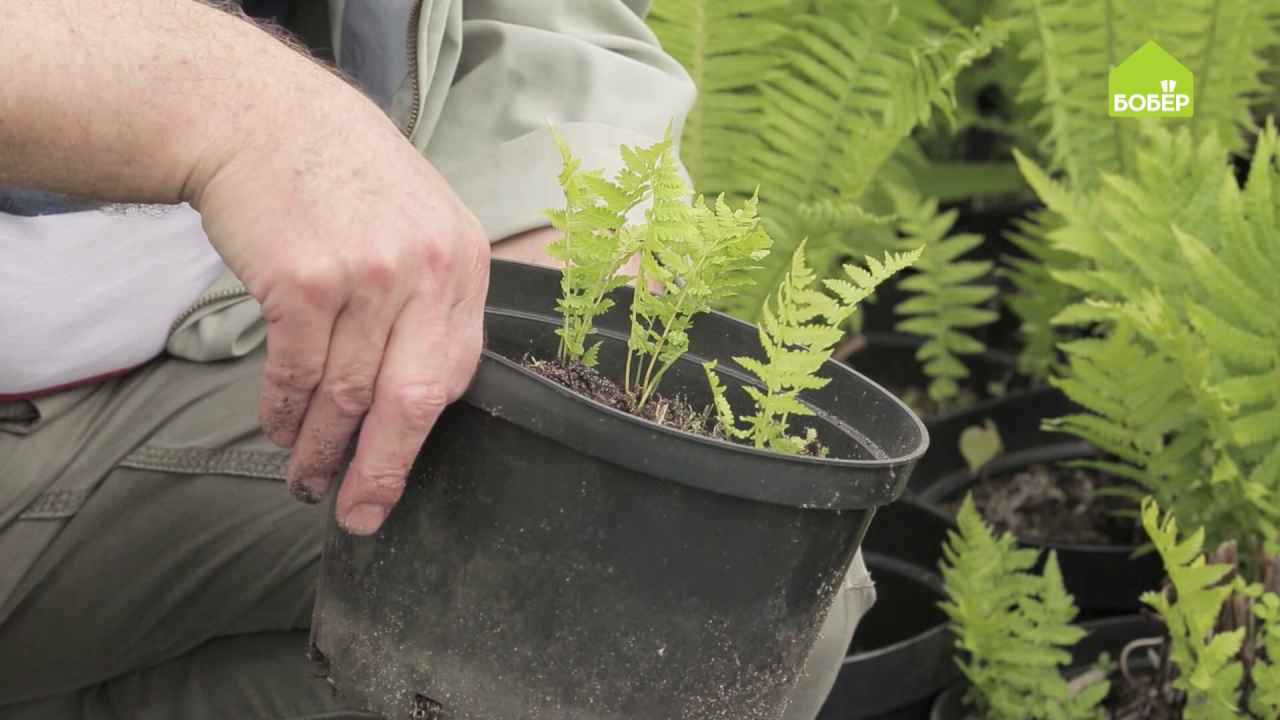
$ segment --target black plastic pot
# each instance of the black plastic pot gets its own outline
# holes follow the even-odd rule
[[[990,384],[1007,386],[1006,394],[995,397],[985,397],[974,405],[923,418],[930,436],[930,448],[913,473],[909,493],[924,493],[929,486],[968,472],[959,448],[959,438],[967,428],[992,422],[999,430],[1005,452],[1035,451],[1045,446],[1075,442],[1062,434],[1043,430],[1043,420],[1078,412],[1082,409],[1056,388],[1047,386],[1031,388],[1019,386],[1013,356],[995,351],[988,351],[964,358],[971,373],[968,383],[981,392]],[[869,333],[864,336],[865,344],[847,360],[852,367],[890,388],[924,387],[929,383],[916,354],[923,340],[914,336],[890,333]]]
[[[1067,671],[1070,676],[1094,665],[1099,656],[1106,652],[1113,661],[1118,659],[1126,645],[1135,640],[1152,637],[1160,637],[1164,630],[1159,623],[1145,616],[1131,615],[1085,623],[1083,627],[1088,633],[1072,650],[1072,667]],[[963,699],[968,687],[961,685],[950,688],[938,696],[928,717],[932,720],[978,720],[964,707]]]
[[[1001,397],[989,399],[964,409],[925,419],[931,438],[930,449],[915,470],[909,492],[928,495],[935,488],[962,481],[971,475],[959,447],[960,436],[967,428],[992,423],[999,432],[1004,452],[1011,455],[1040,453],[1045,448],[1069,447],[1082,448],[1083,444],[1063,434],[1043,429],[1043,420],[1080,412],[1081,408],[1070,400],[1056,387],[1040,387],[1013,391]]]
[[[1154,552],[1135,557],[1136,546],[1022,541],[1023,546],[1056,551],[1067,589],[1075,597],[1078,608],[1088,617],[1139,611],[1141,593],[1158,587],[1164,575],[1160,559]],[[1015,471],[1033,464],[1065,461],[1093,456],[1096,452],[1086,443],[1071,441],[1007,454],[989,463],[981,472],[992,475]],[[961,497],[980,479],[965,468],[944,474],[914,497],[917,502],[933,506],[938,513],[950,513],[942,506]],[[881,541],[900,545],[912,542],[911,530],[898,523],[881,522],[877,524],[878,534],[906,533],[905,537]]]
[[[944,597],[941,577],[914,564],[875,553],[868,545],[864,550],[864,557],[876,583],[877,602],[862,621],[832,690],[818,717],[822,720],[920,720],[927,717],[934,698],[942,691],[959,680],[960,675],[952,657],[952,640],[946,625],[946,616],[937,605]]]
[[[347,701],[390,718],[437,717],[459,720],[761,720],[779,717],[841,580],[877,508],[897,498],[928,441],[924,426],[901,402],[863,376],[832,362],[823,371],[833,381],[807,398],[821,412],[812,420],[834,459],[789,457],[680,432],[605,407],[528,371],[518,361],[525,356],[555,357],[559,273],[498,261],[494,264],[487,322],[488,346],[470,392],[447,411],[419,454],[403,498],[375,538],[354,538],[333,527],[325,548],[312,631],[314,654]],[[723,315],[700,317],[690,337],[692,354],[669,371],[663,390],[701,404],[710,400],[700,362],[759,352],[755,329]],[[628,326],[626,294],[599,323],[601,371],[620,377]],[[722,376],[734,396],[747,378],[728,370]]]

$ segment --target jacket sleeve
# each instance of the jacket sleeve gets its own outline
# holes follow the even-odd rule
[[[483,224],[492,242],[548,224],[542,210],[564,202],[557,180],[561,162],[549,128],[554,125],[588,166],[613,170],[620,164],[618,145],[651,143],[661,137],[669,125],[677,138],[696,95],[695,86],[680,65],[663,51],[643,20],[649,0],[461,0],[460,16],[432,6],[450,3],[427,0],[421,13],[417,62],[421,93],[410,138],[436,165]]]

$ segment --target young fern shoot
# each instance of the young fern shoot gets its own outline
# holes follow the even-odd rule
[[[868,269],[852,265],[844,266],[848,280],[830,279],[823,282],[835,297],[815,287],[816,274],[805,263],[805,246],[802,242],[793,255],[791,267],[774,295],[763,306],[758,331],[765,358],[735,357],[733,361],[757,377],[762,387],[744,386],[744,390],[756,405],[754,414],[737,419],[715,372],[716,362],[704,363],[720,427],[729,438],[751,440],[755,447],[796,454],[815,447],[816,436],[812,430],[805,435],[793,435],[789,428],[791,416],[807,416],[815,414],[799,398],[801,391],[821,389],[830,381],[817,373],[843,335],[842,325],[864,299],[882,282],[913,263],[920,256],[920,250],[896,254],[887,252],[883,262],[867,257]]]
[[[624,167],[615,180],[608,180],[597,170],[584,170],[565,141],[557,134],[555,138],[564,163],[559,179],[566,199],[565,208],[546,212],[561,237],[547,247],[548,254],[564,264],[558,308],[564,319],[563,326],[556,331],[560,338],[559,360],[580,362],[589,367],[595,366],[599,344],[587,348],[587,340],[592,331],[594,318],[608,311],[614,303],[609,294],[630,281],[620,271],[638,250],[642,239],[626,222],[628,214],[648,197],[653,178],[661,158],[670,154],[671,137],[649,148],[622,148]]]
[[[730,297],[749,283],[748,275],[767,254],[772,243],[757,214],[757,198],[750,198],[738,211],[731,208],[722,194],[711,207],[700,196],[690,205],[690,189],[679,173],[671,143],[665,143],[651,177],[652,205],[646,213],[647,223],[639,234],[639,271],[636,278],[624,384],[636,409],[645,407],[670,366],[688,349],[688,330],[694,316],[711,310],[714,304]]]

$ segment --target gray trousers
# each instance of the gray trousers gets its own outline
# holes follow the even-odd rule
[[[373,717],[345,709],[306,661],[307,636],[325,520],[326,507],[298,504],[281,482],[288,455],[268,444],[256,428],[257,378],[263,355],[259,352],[241,360],[203,364],[163,358],[123,378],[29,403],[0,405],[0,497],[32,497],[0,533],[0,720],[204,719],[268,720]],[[833,608],[785,720],[812,720],[829,690],[854,628],[875,597],[860,556]]]

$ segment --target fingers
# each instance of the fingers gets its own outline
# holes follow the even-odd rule
[[[323,376],[325,361],[337,308],[330,305],[327,281],[319,272],[310,277],[283,284],[263,300],[263,316],[268,326],[267,353],[261,385],[259,416],[265,435],[274,443],[284,448],[293,447],[313,392]]]
[[[374,401],[361,430],[356,453],[339,492],[336,510],[339,524],[353,534],[366,535],[376,532],[403,491],[407,475],[426,437],[447,405],[461,395],[469,379],[470,372],[459,372],[457,361],[453,357],[459,338],[451,337],[453,309],[446,304],[420,295],[410,300],[396,321],[389,340],[376,386]]]
[[[297,497],[307,502],[315,502],[325,495],[344,466],[348,447],[362,419],[372,406],[376,379],[393,320],[400,308],[395,296],[375,293],[357,296],[343,310],[335,324],[323,377],[312,397],[295,444],[293,457],[287,474],[289,489]]]

